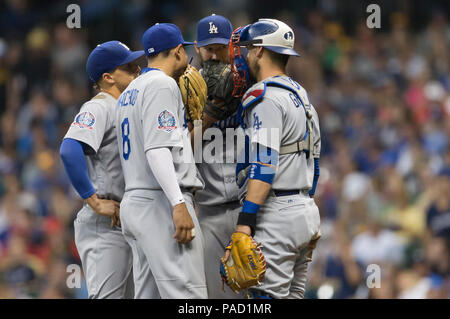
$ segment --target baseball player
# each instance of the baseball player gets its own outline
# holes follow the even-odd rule
[[[224,159],[222,162],[215,162],[209,163],[205,161],[196,165],[205,182],[205,188],[196,193],[196,202],[198,206],[198,217],[205,241],[205,272],[209,298],[216,299],[243,297],[236,294],[226,286],[224,290],[218,269],[224,250],[223,244],[229,239],[234,230],[240,210],[240,204],[238,200],[238,189],[235,180],[236,163],[225,163]],[[229,48],[228,44],[233,30],[230,21],[222,16],[213,14],[200,20],[197,25],[196,51],[202,62],[214,60],[229,64]],[[224,143],[224,152],[235,154],[235,146],[226,142],[226,128],[237,128],[235,113],[227,118],[218,121],[209,112],[203,112],[203,130],[212,127],[222,130]],[[207,147],[211,141],[204,140],[203,148]]]
[[[203,182],[198,176],[190,144],[184,106],[179,88],[176,81],[187,67],[187,55],[183,46],[194,43],[185,42],[178,27],[172,24],[160,23],[149,28],[142,37],[142,41],[148,64],[141,75],[129,85],[119,98],[117,106],[116,126],[120,157],[125,179],[125,194],[120,206],[120,215],[123,234],[133,250],[134,265],[140,264],[139,270],[134,272],[134,281],[136,286],[147,286],[147,295],[137,295],[136,298],[145,298],[153,294],[154,289],[161,298],[207,298],[207,292],[204,271],[203,238],[193,205],[193,191],[203,188]]]
[[[245,131],[250,147],[249,163],[239,163],[237,171],[240,197],[244,199],[242,210],[239,215],[236,230],[252,236],[255,241],[262,244],[262,249],[267,265],[265,277],[260,286],[254,286],[248,290],[253,298],[303,298],[305,289],[307,266],[312,256],[312,252],[320,235],[319,229],[320,221],[319,211],[312,197],[318,177],[318,159],[320,152],[320,136],[318,116],[305,91],[299,84],[286,75],[285,69],[289,56],[299,56],[294,49],[294,34],[291,28],[281,21],[270,19],[260,19],[259,21],[243,28],[240,33],[239,46],[245,46],[248,51],[246,58],[251,75],[257,83],[248,89],[244,95],[238,113],[238,119]],[[228,250],[224,258],[229,258]]]
[[[101,91],[89,101],[84,103],[64,138],[60,148],[60,154],[67,173],[74,187],[85,202],[74,223],[75,241],[80,256],[90,298],[133,298],[132,263],[131,250],[118,226],[119,205],[124,192],[124,182],[116,140],[115,117],[117,98],[133,79],[138,76],[140,69],[135,60],[143,55],[143,51],[132,52],[129,48],[119,41],[111,41],[98,45],[91,53],[87,61],[86,68],[88,75]]]

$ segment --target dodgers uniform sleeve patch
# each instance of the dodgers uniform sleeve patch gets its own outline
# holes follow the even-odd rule
[[[253,113],[253,119],[254,119],[253,123],[253,127],[255,130],[259,130],[260,129],[262,125],[262,121],[259,120],[259,116],[255,113]]]
[[[80,128],[86,128],[90,130],[92,130],[94,125],[95,125],[95,116],[90,112],[81,112],[76,116],[74,122],[73,121],[72,125]]]
[[[177,129],[176,121],[175,117],[170,111],[166,110],[165,110],[161,112],[160,112],[157,118],[157,120],[158,124],[157,129],[163,131],[168,132],[168,133],[176,129]]]

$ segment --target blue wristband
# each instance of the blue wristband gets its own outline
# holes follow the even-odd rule
[[[245,213],[256,214],[258,211],[260,207],[261,206],[257,204],[247,200],[245,200],[243,205],[242,212]]]

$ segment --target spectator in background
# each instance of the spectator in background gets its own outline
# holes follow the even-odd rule
[[[434,237],[443,237],[450,245],[450,196],[449,198],[450,190],[450,167],[446,167],[441,171],[434,184],[429,186],[433,189],[433,203],[429,206],[426,217],[427,226],[430,235]]]
[[[315,198],[320,209],[323,235],[315,251],[316,257],[310,267],[311,277],[305,295],[311,298],[450,298],[449,254],[450,214],[449,209],[450,177],[448,169],[450,162],[449,140],[450,132],[450,28],[447,9],[436,10],[434,1],[427,2],[419,16],[402,1],[395,0],[390,7],[383,7],[383,14],[389,17],[378,31],[368,29],[355,12],[364,12],[359,2],[344,1],[337,6],[325,1],[298,2],[282,9],[278,5],[259,6],[256,1],[226,2],[202,3],[202,7],[191,5],[187,11],[181,3],[137,0],[126,3],[122,0],[106,1],[85,1],[81,4],[82,30],[70,30],[65,25],[64,1],[38,2],[26,0],[8,0],[1,4],[0,21],[0,297],[73,298],[86,297],[86,289],[68,289],[65,285],[67,264],[80,264],[73,242],[73,219],[82,204],[69,183],[55,152],[81,103],[92,93],[84,69],[89,47],[118,36],[122,40],[140,39],[139,31],[156,22],[175,20],[182,24],[184,33],[194,32],[197,19],[215,12],[226,15],[233,11],[233,25],[243,25],[264,15],[288,21],[296,32],[296,47],[303,57],[288,62],[288,73],[304,85],[321,119],[322,150],[321,155],[321,175]],[[366,265],[377,262],[381,268],[381,288],[368,289],[366,285]],[[339,16],[340,9],[348,13],[347,19]],[[332,295],[325,293],[330,285],[334,289]],[[400,8],[393,13],[390,8]]]
[[[400,265],[402,262],[404,245],[399,237],[393,232],[385,227],[384,223],[375,216],[369,216],[367,223],[368,229],[355,237],[352,242],[352,253],[354,257],[364,268],[373,263],[376,264],[387,264]]]
[[[340,299],[350,298],[354,296],[359,285],[363,278],[363,271],[365,271],[361,264],[358,264],[352,255],[351,248],[351,244],[344,231],[340,227],[336,227],[333,234],[332,241],[332,247],[329,254],[326,258],[324,269],[324,276],[333,283],[334,289],[334,293],[333,298]]]
[[[58,24],[54,29],[54,39],[55,37],[54,48],[52,51],[52,63],[55,74],[72,80],[77,86],[87,85],[88,83],[85,73],[85,65],[89,52],[87,45],[80,32],[75,32],[67,28],[65,24]]]

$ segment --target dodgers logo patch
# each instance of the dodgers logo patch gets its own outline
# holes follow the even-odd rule
[[[95,122],[95,118],[93,114],[89,112],[82,112],[76,116],[75,121],[71,124],[77,126],[80,128],[87,128],[91,130],[93,129],[93,126]]]
[[[158,116],[158,130],[161,130],[166,132],[170,132],[176,129],[177,128],[176,123],[175,117],[172,113],[167,110],[163,110]]]
[[[254,121],[253,128],[256,128],[254,129],[258,130],[260,129],[262,125],[262,121],[259,120],[259,116],[255,113],[253,115]]]

